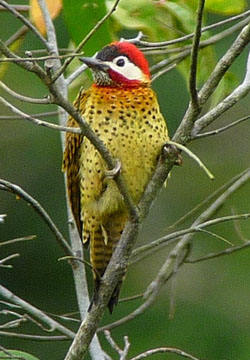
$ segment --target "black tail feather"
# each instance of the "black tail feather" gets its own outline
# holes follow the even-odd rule
[[[116,306],[118,302],[118,301],[121,288],[122,284],[122,282],[120,282],[116,287],[114,290],[114,291],[108,303],[108,308],[111,315],[112,313],[115,305]]]
[[[108,307],[110,314],[112,314],[114,307],[117,305],[121,288],[122,284],[122,282],[120,282],[116,287],[114,290],[112,295],[108,303]],[[96,302],[98,298],[98,293],[99,285],[100,281],[96,280],[95,279],[94,290],[93,295],[89,306],[88,311],[90,311],[94,303],[96,303]]]

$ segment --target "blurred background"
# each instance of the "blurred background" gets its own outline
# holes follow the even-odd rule
[[[130,356],[152,348],[163,346],[179,348],[201,359],[226,360],[249,360],[250,348],[250,312],[249,308],[250,294],[250,250],[246,249],[232,255],[181,267],[171,286],[167,284],[160,293],[156,303],[140,317],[112,331],[113,338],[123,347],[123,336],[127,335],[131,343]],[[33,240],[0,247],[0,259],[18,251],[20,257],[12,260],[13,269],[0,268],[1,283],[17,295],[38,307],[51,313],[62,314],[77,311],[77,306],[71,269],[66,261],[57,261],[64,255],[53,236],[44,223],[27,203],[6,192],[0,191],[0,214],[7,214],[4,224],[0,224],[0,242],[34,234],[38,237]],[[216,177],[212,183],[196,164],[183,154],[183,166],[173,169],[167,188],[162,190],[143,226],[136,246],[148,243],[168,233],[168,227],[231,178],[249,166],[250,150],[250,123],[247,121],[221,134],[192,142],[188,146],[205,163]],[[62,155],[60,135],[57,131],[38,127],[24,120],[4,120],[0,119],[0,177],[19,185],[42,204],[64,235],[68,239],[64,183],[61,167]],[[189,99],[184,72],[175,69],[155,81],[152,86],[157,93],[161,108],[172,136],[185,113]],[[143,292],[156,275],[173,245],[171,245],[131,266],[122,290],[121,298],[134,295]],[[12,349],[21,349],[31,353],[42,359],[62,360],[71,342],[42,343],[0,336],[0,345]],[[34,76],[13,65],[9,65],[2,80],[15,91],[24,95],[41,98],[48,92]],[[246,213],[250,212],[250,183],[248,183],[229,198],[216,216]],[[238,246],[243,242],[235,228],[237,224],[243,237],[250,240],[250,222],[246,220],[235,223],[226,223],[208,228]],[[230,245],[206,234],[196,234],[193,239],[192,257],[196,257],[224,249]],[[250,113],[250,94],[216,121],[212,128],[218,128]],[[7,40],[20,26],[19,21],[6,12],[0,12],[0,32],[2,40]],[[56,29],[60,48],[68,48],[71,36],[67,28],[67,15],[61,13],[55,20]],[[135,37],[137,30],[120,24],[115,34],[101,28],[97,35],[103,45],[115,37]],[[111,317],[107,311],[101,325],[109,323],[127,314],[141,304],[141,299],[119,304]],[[2,95],[30,114],[55,110],[52,106],[26,104],[10,97],[1,90]],[[235,81],[241,82],[244,77],[247,55],[247,48],[235,62],[230,70]],[[34,36],[28,33],[19,48],[20,54],[24,56],[23,50],[33,50],[42,48]],[[236,37],[237,32],[214,46],[215,61],[219,59]],[[225,14],[206,12],[206,24],[212,23],[225,18]],[[86,56],[92,56],[99,48],[94,39],[86,49]],[[116,357],[104,338],[100,335],[102,346],[110,355]],[[174,298],[175,308],[173,318],[169,319],[170,297]],[[155,359],[178,359],[174,354],[155,355]],[[29,333],[34,332],[34,326],[27,323],[20,330]],[[177,229],[189,227],[195,216],[182,224]],[[12,114],[0,104],[0,116]],[[28,1],[11,1],[16,4],[28,4]],[[57,116],[47,119],[57,124]],[[161,59],[150,57],[151,63]],[[81,81],[90,82],[86,75]],[[87,268],[88,277],[91,281],[91,273]],[[70,5],[65,0],[65,10]],[[108,25],[116,24],[114,18]],[[6,308],[0,302],[0,309]],[[72,99],[76,90],[72,90]],[[245,10],[250,6],[245,3]],[[3,323],[5,318],[1,315]]]

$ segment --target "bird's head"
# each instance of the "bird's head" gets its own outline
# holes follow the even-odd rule
[[[147,86],[150,82],[150,75],[148,63],[143,54],[136,46],[128,42],[114,42],[106,46],[101,50],[92,58],[84,57],[80,58],[92,71],[95,83],[97,86],[130,87]]]

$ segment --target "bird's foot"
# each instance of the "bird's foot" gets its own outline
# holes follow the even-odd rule
[[[116,163],[114,168],[110,170],[106,170],[105,172],[105,176],[109,178],[114,178],[120,173],[121,169],[121,163],[119,159],[116,159]]]
[[[174,165],[181,166],[183,162],[182,156],[180,154],[180,150],[174,145],[169,143],[165,143],[162,149],[162,154],[163,158],[168,159],[174,160]]]

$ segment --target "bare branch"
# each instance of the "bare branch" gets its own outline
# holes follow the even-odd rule
[[[177,65],[187,57],[190,55],[192,46],[188,45],[182,47],[169,49],[157,50],[145,50],[144,52],[148,55],[164,54],[179,53],[179,54],[163,60],[156,64],[151,67],[151,72],[154,72],[162,68],[168,67],[169,65],[173,63]],[[228,36],[241,29],[249,23],[250,17],[243,20],[230,28],[223,31],[213,36],[208,39],[201,41],[199,47],[201,49],[214,44]]]
[[[41,11],[43,15],[43,19],[45,23],[46,32],[47,32],[48,43],[49,53],[52,54],[58,55],[58,49],[57,45],[56,34],[53,22],[48,9],[46,2],[42,0],[38,0],[39,6]],[[59,68],[60,63],[58,62],[60,61],[56,62],[56,66],[58,66]]]
[[[8,256],[1,260],[0,261],[0,267],[3,267],[12,268],[12,265],[9,265],[3,264],[9,260],[20,256],[20,254],[16,253],[17,254],[13,254]]]
[[[111,333],[107,330],[105,331],[104,332],[106,339],[112,348],[121,356],[123,353],[123,352],[120,348],[115,342],[111,336]]]
[[[10,315],[15,317],[15,319],[8,322],[0,325],[0,329],[8,329],[20,326],[21,324],[22,323],[27,321],[27,317],[26,319],[25,315],[20,315],[19,313],[12,311],[6,310],[2,310],[1,312],[0,310],[0,314],[6,315]]]
[[[120,326],[132,320],[138,316],[142,314],[150,307],[154,304],[156,300],[157,294],[155,293],[147,299],[145,301],[142,305],[132,312],[126,316],[112,323],[99,328],[98,327],[97,333],[101,332],[105,330],[111,330],[116,327]]]
[[[234,42],[233,44],[217,64],[214,70],[202,88],[199,93],[201,104],[204,104],[217,86],[219,82],[224,75],[228,69],[243,50],[248,44],[250,40],[250,23],[249,25],[245,26]]]
[[[186,255],[182,255],[188,249],[189,243],[191,240],[192,235],[191,233],[184,236],[171,251],[156,277],[151,283],[148,288],[145,295],[150,297],[152,296],[156,296],[160,289],[165,283],[174,273],[175,266],[177,261],[178,261],[178,267],[182,264],[186,257]],[[198,226],[208,219],[223,205],[230,195],[238,189],[250,179],[250,171],[249,171],[239,179],[219,197],[216,201],[197,218],[192,225],[192,227]],[[181,261],[178,260],[182,256]]]
[[[72,339],[76,336],[73,332],[57,322],[48,316],[43,312],[37,308],[25,301],[15,295],[6,288],[1,285],[0,286],[0,293],[3,297],[4,298],[20,306],[31,315],[37,318],[43,323],[50,327],[51,332],[56,330],[71,339]]]
[[[68,117],[67,110],[61,105],[66,103],[68,89],[67,88],[67,84],[62,73],[60,77],[58,72],[61,65],[59,58],[58,60],[54,60],[52,64],[53,72],[58,74],[57,79],[54,78],[54,83],[52,83],[51,78],[52,73],[48,71],[49,81],[47,79],[40,77],[42,80],[50,90],[53,95],[56,94],[56,98],[61,100],[62,102],[56,104],[60,106],[58,113],[59,113],[59,121],[61,125],[65,125]],[[89,300],[85,269],[83,264],[78,261],[74,262],[72,267],[74,279],[79,310],[82,320],[84,319],[89,305]],[[45,21],[46,29],[50,48],[52,53],[58,55],[58,48],[54,26],[48,10],[46,2],[43,0],[39,0],[39,4]],[[79,237],[74,221],[71,221],[72,216],[69,201],[66,194],[69,225],[70,240],[73,254],[79,257],[83,255],[82,243]],[[97,336],[94,336],[90,344],[90,353],[93,360],[101,360],[104,358],[102,350],[98,340]],[[64,139],[61,134],[62,148],[64,148]],[[71,109],[75,110],[71,105]],[[82,121],[81,115],[80,117]],[[65,175],[64,178],[66,180]]]
[[[124,323],[133,319],[141,314],[153,304],[161,287],[169,280],[176,271],[176,262],[178,261],[178,267],[182,264],[186,256],[182,256],[181,260],[178,260],[180,257],[187,248],[193,234],[191,234],[197,230],[191,231],[194,228],[200,228],[218,223],[222,221],[231,221],[235,219],[234,216],[230,216],[222,218],[219,218],[207,221],[225,202],[229,196],[246,183],[250,178],[250,170],[244,174],[229,188],[208,208],[195,220],[190,229],[187,229],[186,235],[180,233],[184,230],[179,232],[180,236],[182,235],[181,239],[171,251],[156,277],[149,286],[145,294],[147,298],[145,302],[141,306],[131,313],[123,318],[113,323],[99,329],[98,331],[109,330]],[[164,238],[159,239],[151,246],[153,247],[158,246]],[[249,218],[250,214],[243,214],[238,217],[244,219]],[[148,243],[143,250],[147,249],[152,245]],[[138,251],[134,250],[134,254],[138,255]],[[169,237],[172,237],[170,233]]]
[[[199,3],[197,13],[196,29],[195,30],[191,52],[191,62],[189,76],[189,87],[191,98],[191,106],[193,107],[194,111],[199,111],[199,102],[197,93],[196,84],[198,57],[198,53],[200,41],[201,33],[201,29],[203,13],[205,2],[205,0],[200,0]]]
[[[161,347],[163,348],[158,348],[150,350],[149,350],[134,357],[129,360],[140,360],[156,354],[159,353],[169,353],[179,355],[182,357],[187,358],[191,360],[199,360],[198,358],[191,355],[187,353],[182,350],[175,348]]]
[[[177,221],[170,225],[167,229],[171,229],[174,228],[182,223],[196,213],[203,207],[207,205],[214,199],[218,196],[230,186],[237,180],[249,171],[250,171],[250,168],[248,168],[243,171],[235,176],[225,183],[219,188],[217,189],[204,200],[202,201],[196,206],[183,216],[178,219]]]
[[[194,139],[198,139],[202,138],[219,134],[245,121],[250,119],[250,115],[248,115],[233,122],[225,126],[208,132],[197,134],[194,138]]]
[[[49,117],[58,116],[58,111],[53,111],[49,112],[37,113],[29,115],[27,114],[29,116],[38,118],[39,117]],[[3,120],[16,120],[23,119],[23,116],[19,115],[21,116],[0,116],[0,121]]]
[[[19,100],[31,103],[42,104],[49,104],[53,103],[49,97],[47,97],[43,99],[37,99],[21,95],[12,90],[6,85],[1,81],[0,82],[0,87],[4,89],[4,90],[15,98],[19,99]]]
[[[221,79],[225,73],[234,61],[244,49],[250,41],[250,24],[248,24],[241,32],[225,55],[219,61],[214,70],[198,94],[200,101],[200,105],[203,106],[215,89]],[[190,104],[183,119],[173,138],[173,141],[184,143],[190,140],[192,131],[192,136],[196,135],[207,123],[204,119],[203,122],[197,121],[193,131],[193,124],[197,119],[198,113],[194,110]],[[248,91],[248,86],[244,84],[243,88],[244,88],[242,95]],[[211,118],[216,119],[211,115],[214,109],[209,112]],[[233,103],[231,106],[237,102],[235,95]],[[229,98],[232,100],[233,95]],[[225,103],[226,99],[222,102]]]
[[[33,62],[50,60],[54,60],[65,59],[69,58],[73,56],[77,57],[82,56],[82,53],[77,53],[71,52],[70,54],[60,55],[49,55],[45,56],[35,57],[29,56],[31,57],[8,58],[0,58],[0,62],[9,62],[14,63],[29,62]]]
[[[206,114],[199,119],[196,123],[192,131],[192,137],[196,137],[199,132],[205,127],[206,127],[210,124],[222,114],[236,104],[237,102],[248,94],[250,90],[250,52],[249,52],[247,64],[245,77],[243,81],[233,92],[214,108]],[[244,29],[247,33],[248,37],[248,43],[250,40],[250,23],[249,26]]]
[[[78,128],[68,127],[55,124],[44,121],[36,118],[22,111],[0,96],[0,102],[10,109],[13,112],[21,116],[21,118],[29,121],[36,125],[45,127],[51,129],[59,131],[77,133],[81,133],[81,130]]]
[[[250,241],[249,241],[245,243],[245,244],[228,248],[222,251],[218,252],[214,252],[198,258],[194,259],[187,259],[186,258],[185,263],[190,263],[192,264],[207,260],[213,259],[219,257],[226,255],[230,255],[241,250],[243,250],[250,247]]]
[[[82,48],[96,32],[107,19],[111,16],[113,12],[115,12],[120,0],[115,0],[114,3],[111,8],[100,21],[98,21],[94,27],[92,29],[85,37],[77,47],[75,51],[77,53],[79,53],[80,52]],[[69,59],[65,61],[65,62],[55,75],[54,74],[53,81],[54,81],[64,72],[67,66],[71,63],[74,58],[75,57],[73,57]]]
[[[28,5],[12,5],[12,8],[17,11],[20,12],[29,12],[30,8],[30,6]],[[9,11],[9,9],[3,6],[0,6],[0,11]]]
[[[105,310],[110,297],[113,292],[116,285],[122,277],[128,265],[129,259],[139,231],[140,223],[138,218],[131,218],[127,223],[113,255],[108,265],[99,288],[98,299],[92,306],[90,311],[81,325],[73,342],[65,359],[66,360],[74,360],[83,357],[93,336],[96,331]],[[175,163],[178,155],[175,148],[169,146],[167,157],[166,156],[166,152],[160,156],[157,168],[140,201],[139,206],[141,219],[145,218],[154,199],[160,190],[170,170]],[[147,301],[153,303],[154,300],[152,296]]]
[[[75,70],[72,74],[70,74],[66,80],[67,85],[69,85],[82,73],[87,69],[87,65],[83,64]]]
[[[159,42],[151,42],[143,41],[139,38],[136,38],[131,41],[132,42],[136,45],[140,46],[156,48],[163,47],[186,41],[194,37],[194,33],[192,33],[176,39],[167,41]],[[213,29],[219,26],[224,25],[233,21],[235,21],[245,17],[249,16],[250,12],[250,10],[247,11],[241,14],[237,15],[225,20],[223,20],[217,23],[209,25],[201,29],[202,33],[209,30]]]
[[[225,216],[217,218],[203,222],[197,226],[192,226],[186,229],[180,230],[170,234],[164,236],[156,240],[155,240],[148,244],[140,247],[134,250],[132,254],[131,265],[137,262],[143,258],[150,255],[154,252],[159,251],[163,247],[170,244],[185,235],[194,233],[199,232],[208,227],[224,222],[238,220],[244,220],[249,218],[250,214],[240,214],[238,215],[233,215]]]
[[[28,31],[29,30],[27,26],[25,25],[23,25],[20,29],[16,31],[17,32],[13,34],[9,39],[5,41],[5,45],[9,47],[10,46],[16,41],[24,36]],[[2,60],[1,58],[0,60]]]
[[[250,17],[248,17],[243,20],[230,27],[229,28],[218,33],[212,36],[207,39],[200,42],[199,48],[201,49],[207,46],[212,45],[223,39],[228,36],[231,35],[237,31],[242,29],[243,27],[249,23]],[[170,49],[166,47],[160,48],[146,48],[142,49],[145,54],[148,55],[167,54],[171,54],[180,53],[178,58],[181,62],[182,56],[182,52],[183,54],[183,58],[190,54],[191,49],[193,45],[185,45],[183,46],[171,48]],[[167,60],[171,61],[172,57],[169,59],[163,60],[161,61],[157,64],[152,66],[151,68],[151,72],[155,71],[155,67],[163,67],[165,63]]]
[[[130,349],[130,344],[127,336],[124,337],[124,343],[125,345],[123,350],[116,344],[112,337],[110,332],[107,330],[105,330],[104,333],[107,340],[111,347],[117,352],[119,356],[119,360],[126,360],[128,355],[129,347]]]
[[[18,195],[19,196],[31,205],[34,209],[41,217],[50,229],[54,235],[56,239],[59,244],[63,249],[66,255],[72,256],[73,254],[71,249],[67,242],[43,207],[41,206],[37,200],[36,200],[19,186],[11,183],[2,179],[0,179],[0,185],[2,185],[10,192]]]
[[[34,63],[30,61],[24,61],[26,62],[21,61],[16,63],[18,64],[17,65],[26,70],[34,73],[44,82],[47,80],[47,75],[45,71],[36,63]],[[4,42],[0,39],[0,50],[7,58],[18,59],[23,59],[19,57],[6,46]]]
[[[210,180],[214,180],[214,176],[213,175],[200,159],[190,150],[186,147],[180,144],[176,143],[172,141],[169,141],[165,144],[168,145],[168,144],[176,146],[177,148],[178,149],[184,152],[199,165],[202,170],[204,170],[204,171],[209,178]]]
[[[71,339],[67,336],[47,336],[28,334],[16,333],[10,332],[0,331],[0,335],[3,336],[14,338],[18,338],[23,339],[37,341],[52,341],[50,342],[66,340],[68,341]]]
[[[154,75],[152,77],[151,82],[153,82],[159,77],[170,71],[175,68],[176,68],[177,64],[177,62],[173,64],[165,67],[164,68],[163,70],[159,71]]]
[[[5,1],[4,0],[0,0],[0,5],[1,5],[9,11],[25,25],[32,31],[43,44],[49,51],[49,49],[48,44],[46,40],[35,27],[30,21],[16,10],[15,7],[14,7],[10,5]]]

